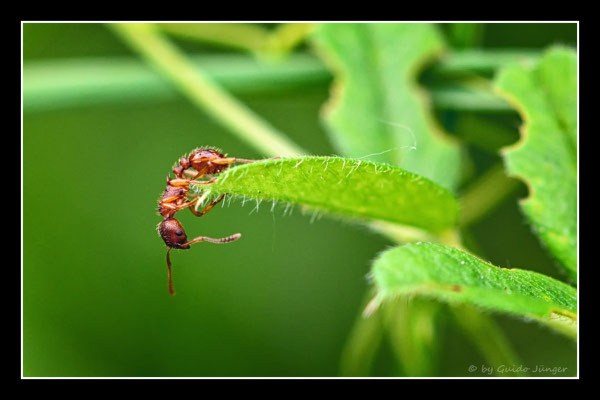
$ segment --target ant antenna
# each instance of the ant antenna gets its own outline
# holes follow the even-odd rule
[[[203,241],[205,241],[213,243],[228,243],[236,240],[240,238],[242,234],[238,233],[237,233],[224,238],[218,238],[218,239],[207,237],[202,236],[195,238],[192,240],[184,244],[184,246]]]

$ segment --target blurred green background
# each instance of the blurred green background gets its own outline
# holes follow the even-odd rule
[[[366,274],[375,255],[394,243],[358,224],[327,217],[313,220],[296,207],[291,214],[264,204],[256,211],[254,202],[225,204],[199,219],[186,212],[179,215],[189,237],[201,235],[220,237],[241,231],[242,239],[227,246],[200,244],[188,251],[172,252],[176,297],[167,295],[165,247],[155,229],[160,220],[155,207],[165,185],[165,178],[176,159],[198,146],[217,146],[232,156],[262,159],[261,155],[235,137],[178,94],[163,98],[54,107],[24,108],[23,125],[23,376],[60,376],[339,376],[341,355],[369,288]],[[309,86],[234,92],[241,101],[314,155],[335,154],[320,120],[320,109],[329,96],[329,79],[316,79]],[[524,268],[562,277],[529,229],[516,203],[527,192],[523,184],[496,209],[464,233],[483,257],[500,266]],[[102,24],[27,24],[23,25],[23,67],[37,63],[89,57],[137,57]],[[519,139],[517,115],[472,114],[439,109],[436,115],[450,133],[464,139],[475,176],[499,160],[496,149]],[[540,326],[504,316],[495,316],[526,366],[566,367],[566,377],[577,374],[576,343]],[[576,24],[480,24],[476,44],[480,49],[506,47],[539,50],[556,43],[577,46]],[[468,366],[486,362],[458,327],[449,323],[439,345],[440,361],[436,376],[478,376],[467,372]],[[507,127],[498,142],[485,145],[470,139],[482,126],[498,119]],[[402,376],[385,342],[372,370],[374,376]],[[209,55],[242,53],[222,46],[181,41],[177,44],[190,53]],[[458,49],[461,45],[449,24],[438,27]],[[305,44],[297,52],[311,51]]]

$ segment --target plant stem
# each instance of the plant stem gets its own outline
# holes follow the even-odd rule
[[[281,24],[269,35],[265,51],[277,57],[285,56],[305,39],[306,37],[315,27],[315,23],[287,23]]]
[[[491,211],[518,187],[518,181],[506,176],[502,163],[498,163],[493,166],[469,186],[462,196],[460,200],[461,207],[463,211],[461,217],[460,224],[464,227],[474,223]]]
[[[467,50],[450,52],[437,64],[432,68],[432,72],[439,76],[460,75],[468,73],[492,74],[498,69],[509,64],[518,62],[523,63],[530,63],[536,60],[540,55],[540,51],[532,49],[475,49],[473,50]]]
[[[288,23],[278,24],[272,31],[258,24],[238,23],[160,23],[155,25],[165,33],[185,39],[211,43],[243,50],[251,52],[260,57],[268,58],[285,56],[295,47],[303,41],[306,36],[313,28],[315,24],[311,23]]]
[[[453,314],[456,320],[463,330],[471,339],[485,358],[489,365],[494,367],[493,371],[498,371],[498,366],[517,367],[521,364],[519,358],[509,342],[491,316],[483,313],[468,305],[456,306],[452,308]],[[523,373],[513,373],[511,372],[506,375],[513,376],[523,376]]]
[[[244,141],[262,153],[269,156],[291,156],[305,154],[306,152],[255,114],[243,104],[223,90],[200,69],[193,66],[189,59],[161,35],[154,26],[145,23],[125,24],[108,24],[116,32],[135,50],[174,84],[195,104],[205,111]]]
[[[439,343],[444,320],[440,315],[442,304],[431,299],[407,296],[399,296],[392,302],[387,304],[383,311],[387,330],[387,335],[391,346],[398,360],[399,366],[406,376],[434,376],[438,367],[440,356],[439,352],[440,348]]]
[[[514,108],[507,103],[506,101],[490,91],[472,88],[466,85],[455,84],[450,86],[428,88],[436,109],[460,111],[487,112],[503,113],[510,112],[514,112]]]
[[[41,111],[85,105],[125,103],[136,103],[168,100],[176,97],[177,90],[148,65],[141,60],[127,57],[113,58],[82,58],[61,60],[26,62],[23,67],[23,107],[25,112]],[[235,93],[272,93],[318,87],[323,87],[331,81],[331,76],[317,58],[303,53],[290,55],[284,62],[274,63],[262,63],[250,56],[235,54],[203,55],[189,57],[195,69],[201,68],[207,76],[224,88]]]
[[[384,322],[382,312],[376,312],[367,318],[360,315],[356,317],[354,324],[343,349],[340,361],[340,376],[368,376],[370,372],[380,346],[383,336]],[[367,297],[363,303],[363,309],[371,298]]]
[[[264,49],[270,36],[269,31],[265,28],[257,24],[237,23],[159,23],[155,26],[162,31],[171,35],[185,39],[212,43],[257,53]]]
[[[401,244],[420,241],[427,242],[439,242],[440,240],[438,236],[421,229],[403,225],[396,224],[385,221],[378,220],[369,222],[368,226],[386,237],[397,244]]]

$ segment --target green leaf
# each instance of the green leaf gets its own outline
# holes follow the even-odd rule
[[[521,140],[515,145],[504,150],[505,161],[509,173],[525,181],[529,188],[529,197],[520,203],[525,214],[531,222],[537,234],[566,270],[570,278],[575,282],[577,277],[577,61],[575,51],[563,48],[554,48],[547,52],[538,63],[531,65],[515,65],[503,69],[497,79],[497,88],[519,111],[524,121]]]
[[[478,23],[453,23],[449,24],[448,35],[449,40],[454,48],[460,49],[478,46],[481,42],[485,25]]]
[[[432,24],[361,24],[323,24],[316,31],[314,37],[318,50],[334,72],[335,80],[331,98],[326,107],[325,117],[330,135],[339,152],[350,157],[361,157],[369,155],[370,160],[390,163],[431,179],[448,188],[456,187],[459,177],[459,148],[442,133],[427,112],[428,101],[417,85],[417,74],[424,63],[442,51],[444,42]]]
[[[574,287],[539,273],[524,270],[499,268],[476,257],[451,247],[432,244],[409,244],[383,252],[374,262],[372,274],[381,299],[387,299],[402,295],[421,295],[435,298],[449,303],[474,305],[489,310],[509,313],[518,316],[537,320],[574,337],[576,333],[577,294]]]
[[[211,194],[227,193],[239,197],[295,203],[306,205],[321,211],[365,219],[381,220],[415,227],[434,232],[439,232],[452,227],[456,220],[458,208],[456,200],[450,192],[427,179],[393,166],[364,160],[357,160],[334,157],[295,157],[251,163],[229,169],[220,174],[215,183],[211,184],[209,189]],[[206,184],[199,189],[206,189]]]

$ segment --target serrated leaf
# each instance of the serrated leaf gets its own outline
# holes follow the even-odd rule
[[[435,298],[449,303],[462,304],[469,304],[493,311],[504,312],[523,317],[537,320],[574,337],[576,330],[577,296],[576,289],[569,285],[539,273],[524,270],[499,268],[476,257],[451,247],[432,244],[410,244],[385,251],[375,260],[372,271],[375,284],[382,299],[391,298],[402,295],[421,295]]]
[[[331,98],[325,109],[325,118],[330,135],[338,151],[348,157],[361,157],[369,155],[370,160],[390,163],[424,176],[449,188],[455,187],[459,177],[459,148],[446,138],[427,113],[427,100],[416,84],[417,73],[423,64],[443,49],[442,39],[432,24],[402,24],[392,23],[370,24],[355,23],[350,24],[322,24],[315,33],[314,38],[322,56],[332,69],[335,77]]]
[[[521,202],[521,207],[541,240],[564,267],[570,278],[575,282],[577,277],[577,59],[574,51],[562,48],[555,48],[545,53],[538,63],[531,65],[513,65],[502,70],[496,81],[497,88],[519,111],[524,121],[521,141],[503,152],[508,172],[526,182],[530,189],[529,197]]]
[[[215,182],[209,186],[210,193],[226,193],[236,196],[261,200],[281,201],[306,205],[319,211],[365,219],[381,220],[415,227],[434,232],[439,232],[453,226],[456,220],[458,208],[456,199],[450,192],[425,178],[390,165],[363,160],[356,160],[337,157],[297,157],[251,163],[229,169],[220,174]],[[200,189],[205,190],[207,186],[203,185]]]

